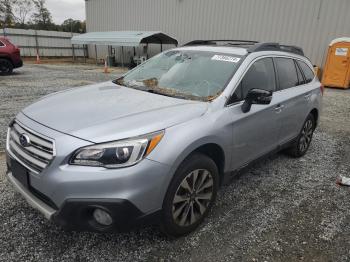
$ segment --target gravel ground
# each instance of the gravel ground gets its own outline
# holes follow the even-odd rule
[[[169,260],[184,261],[330,261],[349,261],[350,255],[350,205],[349,196],[350,188],[335,186],[335,180],[338,175],[350,175],[350,91],[326,89],[324,112],[320,126],[315,134],[313,142],[307,155],[300,159],[293,159],[283,154],[278,154],[255,165],[219,192],[217,203],[203,226],[189,236],[175,240],[170,240],[165,237],[154,227],[138,229],[128,233],[119,233],[102,234],[78,232],[66,232],[44,219],[35,211],[11,188],[5,177],[5,157],[0,153],[0,261],[9,261],[165,261]],[[1,106],[0,111],[1,131],[5,131],[4,124],[22,107],[41,95],[62,89],[66,86],[79,85],[107,79],[111,77],[82,67],[73,71],[60,66],[26,66],[15,75],[0,81]],[[16,97],[10,97],[13,92]],[[3,104],[3,93],[5,100]]]
[[[28,64],[22,68],[15,70],[13,75],[9,76],[0,76],[0,96],[1,100],[0,109],[0,151],[5,147],[5,138],[7,130],[6,127],[13,117],[24,107],[45,95],[72,87],[81,86],[114,79],[121,73],[115,70],[112,73],[108,74],[101,73],[103,68],[92,65],[85,65],[79,64],[72,66],[71,64],[43,65]]]

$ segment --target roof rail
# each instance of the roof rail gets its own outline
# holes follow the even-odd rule
[[[253,45],[259,42],[255,41],[247,40],[227,40],[221,39],[219,40],[194,40],[183,45],[184,46],[204,45],[218,45],[218,43],[223,43],[225,42],[230,45],[238,45],[236,46],[243,45]]]
[[[279,43],[269,42],[260,42],[262,43],[258,43],[248,49],[247,51],[251,53],[253,52],[264,51],[280,51],[280,47]]]
[[[302,48],[297,46],[289,45],[282,45],[278,43],[274,42],[260,42],[248,40],[194,40],[192,41],[187,43],[182,46],[186,46],[207,45],[218,45],[218,43],[225,43],[228,45],[235,46],[239,47],[239,46],[247,48],[247,50],[249,53],[261,51],[281,51],[288,52],[304,56],[304,53]]]
[[[258,43],[248,49],[247,51],[251,53],[253,52],[264,51],[281,51],[288,52],[304,56],[304,53],[302,48],[300,47],[289,45],[281,45],[278,43],[268,42],[264,42],[262,43]]]
[[[304,52],[302,48],[297,46],[287,45],[280,45],[280,48],[284,51],[290,52],[304,56]]]

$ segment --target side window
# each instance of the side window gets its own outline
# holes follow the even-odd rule
[[[307,83],[311,82],[314,78],[315,75],[313,71],[307,64],[301,61],[297,61],[297,62],[299,65],[304,74],[305,78],[305,83]]]
[[[237,88],[230,102],[235,102],[239,101],[244,100],[249,91],[250,90],[256,88],[265,90],[270,91],[275,91],[276,84],[274,68],[272,58],[264,58],[257,61],[253,64],[251,66],[246,73],[243,78],[241,82]]]
[[[0,41],[0,47],[4,46],[4,43]]]
[[[281,90],[293,87],[298,85],[298,83],[299,83],[295,64],[294,63],[293,59],[285,58],[275,58],[277,73],[279,81],[279,87]]]
[[[295,64],[297,72],[298,82],[299,80],[298,84],[301,85],[305,84],[305,81],[302,73],[298,65],[297,66],[297,62],[295,60]]]

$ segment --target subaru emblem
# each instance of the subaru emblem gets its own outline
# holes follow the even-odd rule
[[[19,138],[19,140],[20,144],[24,147],[28,147],[30,144],[30,137],[29,139],[28,135],[25,134],[21,134]]]

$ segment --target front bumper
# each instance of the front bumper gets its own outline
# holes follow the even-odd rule
[[[47,219],[69,230],[90,231],[101,232],[114,230],[115,231],[126,231],[136,226],[154,224],[159,224],[160,211],[144,214],[129,201],[124,199],[67,199],[61,207],[58,210],[51,206],[46,197],[43,198],[36,193],[33,188],[28,188],[23,185],[15,178],[10,170],[8,170],[7,175],[8,180],[13,186],[17,192],[21,194],[28,203],[31,206],[42,214]],[[104,226],[97,223],[93,218],[92,212],[97,208],[107,211],[111,216],[113,220],[112,224],[108,226]]]
[[[15,178],[14,177],[11,171],[8,171],[7,174],[8,179],[11,183],[17,192],[18,192],[23,196],[30,206],[37,210],[44,215],[45,218],[50,220],[57,210],[54,209],[45,203],[33,194],[30,190],[25,187]]]
[[[124,199],[67,199],[59,211],[53,214],[52,221],[69,230],[106,232],[107,231],[116,231],[120,232],[129,230],[137,226],[155,224],[159,224],[160,211],[149,213],[151,214],[144,214],[129,201]],[[97,223],[93,217],[93,211],[97,208],[108,212],[113,219],[113,223],[109,226],[104,226]]]
[[[20,59],[15,63],[14,64],[14,68],[19,68],[23,66],[23,61],[24,60]]]

